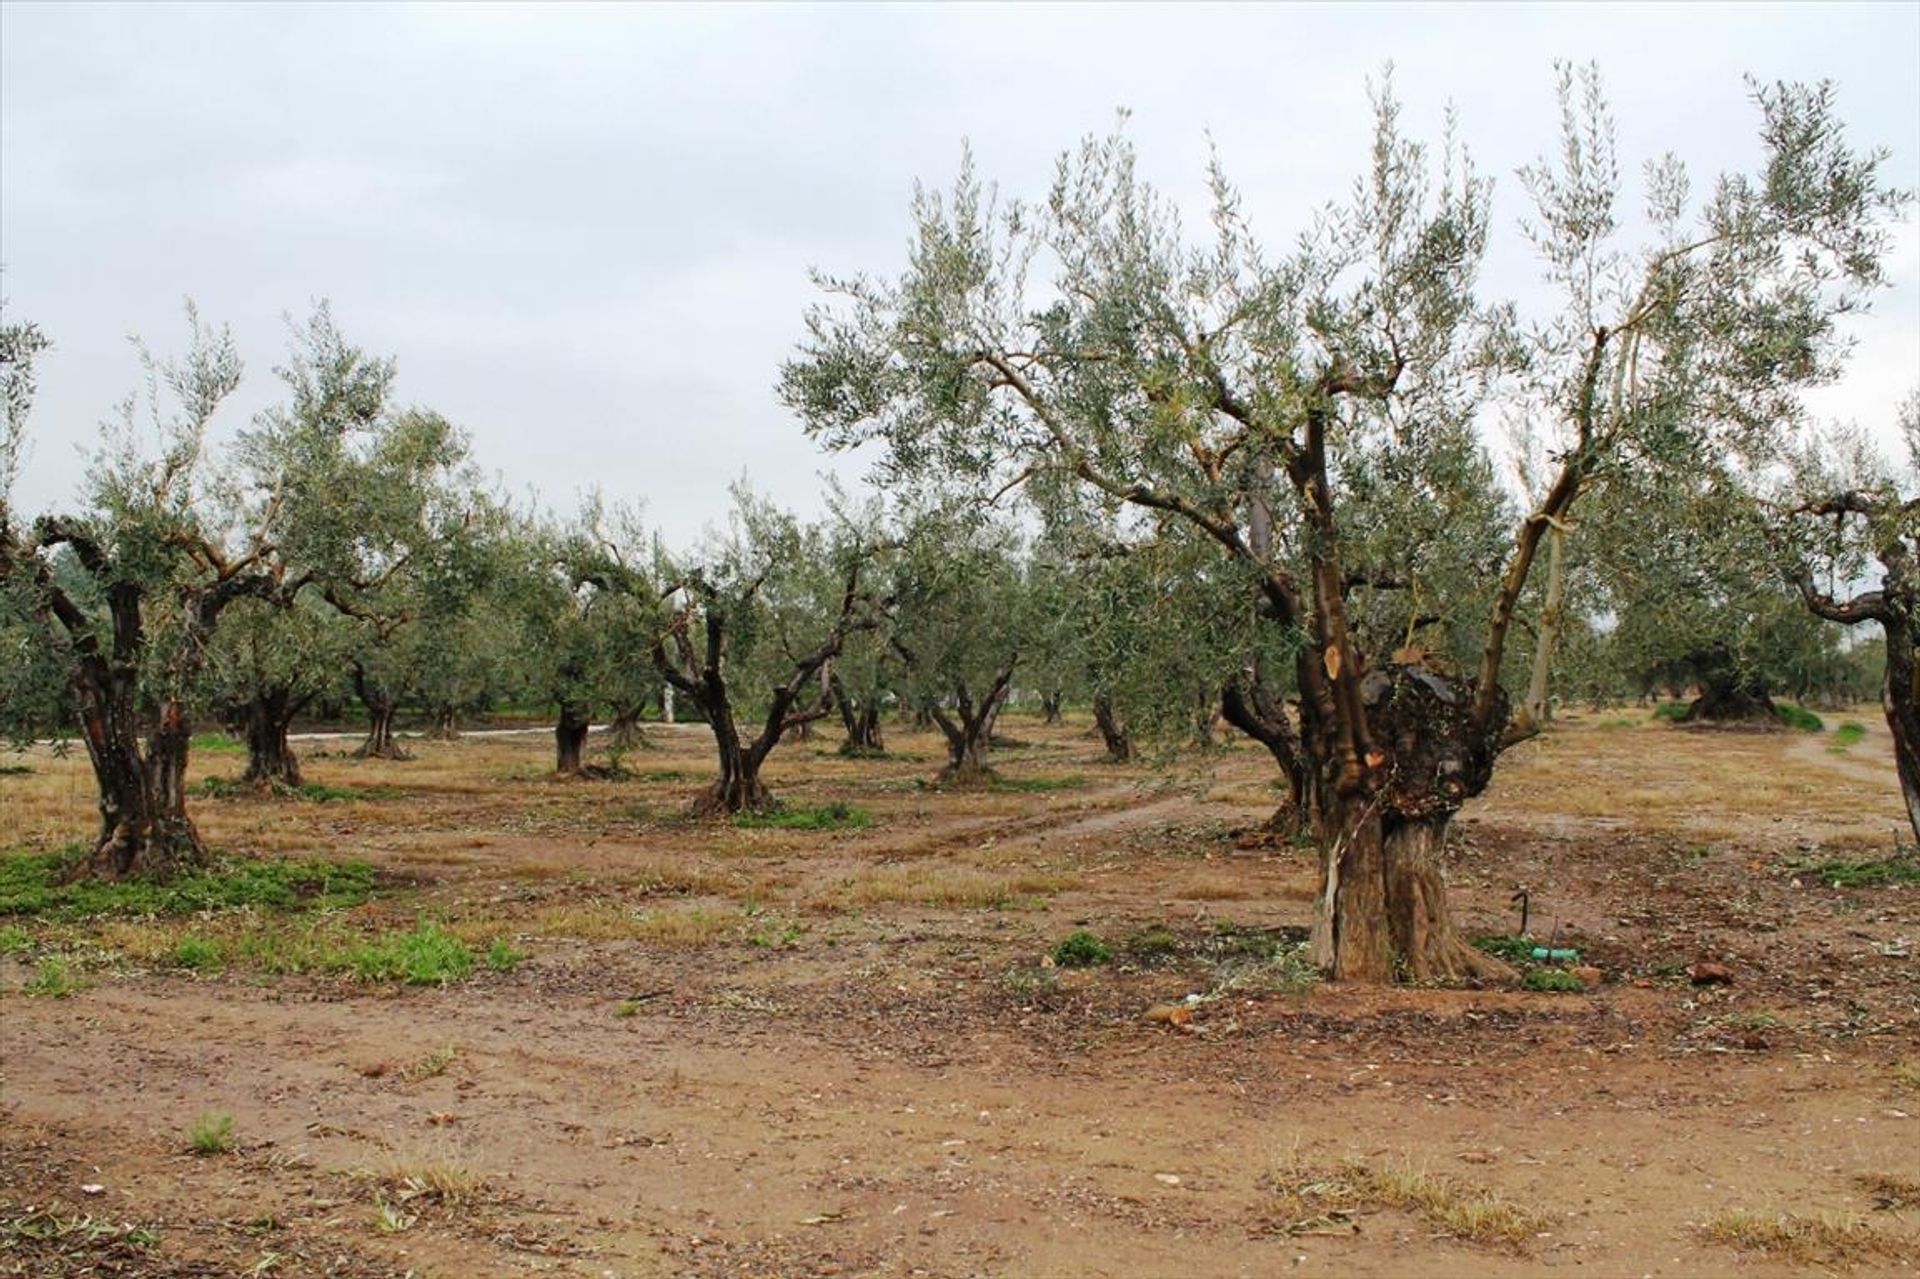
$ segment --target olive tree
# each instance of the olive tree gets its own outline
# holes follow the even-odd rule
[[[140,349],[146,392],[124,402],[89,470],[80,505],[72,514],[46,514],[23,528],[8,502],[0,503],[0,578],[9,610],[28,624],[71,690],[99,794],[100,829],[81,871],[94,874],[164,876],[206,863],[209,853],[187,812],[185,778],[191,733],[190,708],[216,626],[229,608],[245,598],[290,600],[304,583],[289,575],[274,540],[280,508],[277,489],[243,493],[214,472],[204,443],[210,421],[241,380],[241,364],[226,330],[209,328],[189,306],[190,344],[178,360],[161,360]],[[9,389],[9,450],[17,447],[16,391]],[[9,354],[16,363],[23,348],[16,337]]]
[[[1206,539],[1242,574],[1266,624],[1286,634],[1298,710],[1270,698],[1277,755],[1295,756],[1311,793],[1323,869],[1312,952],[1335,977],[1373,981],[1511,976],[1456,932],[1439,860],[1451,814],[1486,787],[1510,727],[1502,674],[1510,630],[1546,531],[1569,512],[1603,464],[1656,452],[1704,454],[1792,415],[1797,388],[1832,371],[1832,319],[1879,279],[1887,195],[1874,156],[1849,149],[1825,88],[1757,87],[1765,155],[1759,172],[1722,174],[1696,206],[1677,160],[1651,170],[1651,238],[1622,248],[1612,133],[1594,76],[1563,75],[1560,156],[1526,175],[1536,214],[1529,230],[1562,308],[1531,327],[1480,300],[1476,274],[1491,231],[1490,186],[1451,138],[1436,151],[1406,136],[1390,92],[1376,93],[1374,147],[1362,178],[1282,254],[1262,247],[1217,162],[1212,168],[1211,237],[1189,242],[1171,205],[1141,179],[1124,136],[1091,139],[1063,157],[1044,201],[1002,203],[965,162],[952,194],[916,193],[909,264],[898,278],[822,279],[832,298],[811,313],[801,353],[784,369],[783,395],[830,447],[877,444],[883,473],[903,483],[933,476],[989,494],[1040,478],[1158,519],[1133,522],[1142,537],[1175,520]],[[1412,481],[1470,485],[1482,444],[1470,424],[1500,374],[1525,360],[1563,437],[1553,478],[1455,615],[1463,635],[1446,643],[1402,643],[1421,611],[1404,585],[1399,634],[1365,633],[1348,601],[1355,583],[1388,579],[1353,540],[1352,458],[1413,459]],[[1457,670],[1432,657],[1463,648],[1474,656]]]
[[[788,734],[833,712],[825,676],[850,635],[877,625],[884,605],[866,587],[863,575],[876,547],[869,533],[839,524],[807,524],[740,488],[729,527],[692,555],[662,556],[650,572],[606,560],[579,573],[581,581],[601,590],[664,601],[665,618],[648,648],[656,673],[704,718],[714,738],[719,776],[693,803],[696,813],[711,815],[768,810],[778,803],[760,776],[767,757]]]
[[[1881,702],[1893,742],[1897,774],[1915,841],[1920,844],[1920,391],[1902,404],[1899,425],[1906,453],[1904,473],[1857,437],[1825,441],[1802,454],[1795,478],[1798,497],[1783,504],[1782,523],[1789,575],[1808,609],[1817,617],[1850,626],[1877,622],[1885,641]]]
[[[492,563],[485,539],[497,529],[492,500],[481,491],[465,435],[436,412],[392,404],[396,365],[347,341],[324,302],[294,331],[292,357],[277,372],[287,388],[287,402],[266,412],[239,442],[241,457],[259,479],[283,475],[281,537],[285,557],[309,570],[327,601],[359,624],[347,663],[353,687],[369,714],[369,733],[359,752],[364,756],[403,757],[393,732],[398,710],[442,655],[441,633],[456,626]]]

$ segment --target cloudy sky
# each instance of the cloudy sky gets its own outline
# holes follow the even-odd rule
[[[1757,154],[1742,77],[1833,80],[1856,138],[1889,148],[1895,181],[1920,188],[1920,5],[898,6],[44,6],[7,0],[0,16],[0,293],[53,337],[18,503],[37,510],[72,494],[99,422],[138,381],[127,334],[177,349],[183,297],[236,331],[250,374],[222,424],[230,430],[275,396],[287,315],[327,297],[350,339],[399,359],[401,398],[440,410],[469,430],[484,468],[564,509],[588,486],[644,503],[674,542],[687,540],[723,509],[727,484],[743,475],[794,507],[813,508],[825,460],[777,404],[772,385],[814,295],[807,269],[892,272],[902,261],[913,180],[948,181],[969,138],[984,172],[1012,194],[1041,194],[1053,155],[1127,106],[1147,175],[1183,199],[1198,200],[1209,134],[1244,192],[1254,224],[1279,244],[1360,170],[1369,127],[1364,81],[1390,59],[1412,129],[1433,135],[1449,101],[1483,170],[1497,175],[1496,215],[1508,229],[1523,212],[1512,171],[1554,144],[1553,59],[1598,60],[1607,80],[1630,173],[1644,157],[1673,149],[1704,175]],[[1893,288],[1858,328],[1859,356],[1846,385],[1821,394],[1819,412],[1875,423],[1920,376],[1920,221],[1901,228]],[[1492,288],[1526,298],[1532,272],[1516,236],[1506,233],[1488,272]]]

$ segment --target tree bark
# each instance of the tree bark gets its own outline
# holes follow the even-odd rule
[[[999,673],[983,699],[976,705],[964,683],[956,685],[953,713],[937,704],[930,704],[927,709],[947,740],[950,760],[937,779],[941,784],[964,788],[989,784],[996,775],[988,763],[993,727],[1009,692],[1013,670],[1010,666]]]
[[[1269,828],[1277,832],[1306,834],[1314,830],[1313,795],[1310,771],[1301,743],[1283,704],[1270,693],[1257,664],[1227,681],[1221,693],[1221,715],[1226,721],[1267,748],[1289,784],[1289,799],[1269,820]]]
[[[1062,719],[1063,694],[1057,690],[1042,693],[1043,723],[1047,725],[1055,725],[1060,723]]]
[[[591,719],[584,708],[572,702],[561,702],[555,729],[556,753],[556,772],[562,775],[578,777],[585,774],[584,759],[585,747]]]
[[[1104,693],[1094,695],[1092,708],[1095,721],[1111,762],[1124,764],[1133,761],[1133,748],[1128,729],[1115,712],[1111,697]]]
[[[1716,648],[1692,656],[1685,664],[1693,671],[1699,694],[1690,705],[1683,721],[1690,723],[1745,724],[1773,728],[1780,727],[1779,714],[1770,696],[1770,690],[1762,679],[1739,668],[1733,656],[1724,649]]]
[[[454,706],[448,704],[440,706],[434,710],[432,735],[437,740],[445,742],[457,741],[460,737],[459,712]]]
[[[190,734],[183,705],[177,701],[163,702],[157,726],[141,751],[134,675],[128,670],[122,678],[98,679],[99,672],[76,681],[80,701],[82,731],[99,790],[100,832],[79,874],[120,878],[137,873],[161,879],[208,865],[211,856],[186,811],[184,780]]]
[[[248,765],[242,781],[263,788],[297,788],[303,783],[298,760],[289,740],[290,724],[303,703],[283,689],[258,690],[247,706],[245,735],[248,751]]]
[[[355,753],[359,758],[376,758],[407,761],[412,756],[399,745],[394,731],[398,708],[397,701],[376,687],[367,679],[364,668],[356,664],[354,671],[355,690],[369,715],[369,733]]]
[[[1318,800],[1323,848],[1320,906],[1311,942],[1311,956],[1337,980],[1433,982],[1510,981],[1517,975],[1509,965],[1472,947],[1455,929],[1449,908],[1442,859],[1447,829],[1461,802],[1485,788],[1504,735],[1506,698],[1495,695],[1496,716],[1483,722],[1474,715],[1475,689],[1419,665],[1386,665],[1369,672],[1358,689],[1378,743],[1391,752],[1391,767],[1375,774],[1385,779],[1370,789],[1348,793],[1322,786]]]
[[[876,757],[886,754],[878,698],[869,697],[864,703],[855,703],[836,673],[828,676],[828,692],[842,720],[845,737],[839,749],[841,755],[852,757]]]
[[[1920,631],[1915,630],[1916,619],[1890,613],[1884,625],[1887,652],[1882,691],[1883,710],[1893,739],[1896,769],[1916,846],[1920,848],[1920,648]]]

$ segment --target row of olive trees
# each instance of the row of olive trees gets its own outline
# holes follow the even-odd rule
[[[899,279],[838,281],[781,382],[786,399],[829,447],[873,442],[897,505],[803,522],[741,493],[726,531],[673,555],[634,516],[592,504],[570,522],[517,514],[478,483],[462,437],[436,415],[391,404],[392,366],[343,342],[323,310],[297,338],[281,407],[261,416],[219,468],[201,458],[205,425],[240,373],[225,336],[201,330],[178,365],[153,364],[158,453],[125,438],[104,452],[76,517],[21,523],[0,509],[0,573],[41,708],[66,690],[101,782],[100,867],[121,873],[202,856],[181,793],[189,707],[213,667],[225,706],[243,708],[260,775],[289,777],[286,726],[300,706],[350,683],[372,722],[368,753],[390,752],[397,708],[427,705],[442,722],[495,696],[554,708],[558,767],[577,771],[595,717],[630,724],[668,688],[713,730],[718,775],[701,806],[730,812],[772,803],[760,770],[778,743],[837,713],[855,754],[881,750],[884,707],[915,711],[944,734],[954,782],[987,775],[996,721],[1016,685],[1089,700],[1110,752],[1124,758],[1135,734],[1220,715],[1271,752],[1291,796],[1277,820],[1316,837],[1324,854],[1315,954],[1334,975],[1365,980],[1504,976],[1453,929],[1440,860],[1451,814],[1486,787],[1502,748],[1537,729],[1556,652],[1573,635],[1674,633],[1646,579],[1671,599],[1704,578],[1724,605],[1779,567],[1817,614],[1886,628],[1888,717],[1897,734],[1913,717],[1912,503],[1890,473],[1821,474],[1801,455],[1802,497],[1757,492],[1791,457],[1803,389],[1840,369],[1835,321],[1878,286],[1895,195],[1879,179],[1880,156],[1850,150],[1826,89],[1756,88],[1764,155],[1755,172],[1722,174],[1698,202],[1676,161],[1648,168],[1645,234],[1626,231],[1612,129],[1593,73],[1565,74],[1558,157],[1522,172],[1535,212],[1525,229],[1558,307],[1534,319],[1483,293],[1477,271],[1493,234],[1490,184],[1451,141],[1439,154],[1405,136],[1391,93],[1376,95],[1376,140],[1363,178],[1285,253],[1263,247],[1217,168],[1209,238],[1191,242],[1120,136],[1085,142],[1038,204],[1002,203],[967,167],[952,194],[917,198],[915,247]],[[2,351],[10,442],[24,417],[39,334],[16,324]],[[1528,471],[1517,495],[1500,483],[1483,424],[1500,412],[1518,418]],[[1724,556],[1733,528],[1761,529],[1771,565],[1749,574]],[[1529,713],[1514,714],[1506,689],[1527,675]],[[1900,776],[1913,795],[1909,731]],[[1849,590],[1877,567],[1881,590]]]
[[[686,554],[669,554],[634,514],[591,500],[572,521],[516,511],[483,485],[464,436],[438,414],[394,402],[395,363],[347,342],[324,305],[294,331],[279,402],[257,416],[223,455],[208,450],[207,428],[242,376],[230,336],[191,317],[187,352],[171,363],[144,353],[149,394],[125,405],[73,512],[26,522],[0,507],[0,631],[22,659],[10,665],[5,727],[17,737],[62,730],[72,715],[96,772],[103,821],[88,865],[99,873],[168,873],[207,855],[188,813],[184,779],[195,714],[209,712],[245,734],[248,781],[268,790],[301,784],[290,728],[309,709],[358,699],[370,725],[361,755],[400,757],[394,722],[404,706],[450,734],[463,713],[502,703],[553,710],[558,771],[585,773],[585,738],[596,717],[628,730],[669,691],[714,733],[719,775],[699,807],[728,813],[772,804],[760,768],[782,739],[838,711],[856,754],[881,749],[881,710],[901,706],[942,727],[950,746],[949,781],[985,779],[994,723],[1023,661],[1041,670],[1056,693],[1078,686],[1072,620],[1099,617],[1091,573],[1062,554],[1032,554],[1008,531],[965,511],[862,509],[840,500],[829,517],[809,525],[740,490],[727,528]],[[44,339],[30,325],[4,326],[8,496]],[[1109,687],[1101,720],[1117,726]],[[1113,727],[1109,738],[1124,756],[1125,730]]]

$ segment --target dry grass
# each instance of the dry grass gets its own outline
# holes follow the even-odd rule
[[[826,912],[897,903],[964,909],[1005,909],[1062,891],[1077,882],[1073,876],[1038,872],[1004,874],[984,871],[974,867],[922,863],[874,868],[829,885],[817,886],[803,896],[799,904],[809,911]]]
[[[1699,1229],[1706,1238],[1741,1251],[1762,1253],[1805,1264],[1849,1266],[1880,1257],[1901,1256],[1912,1242],[1894,1239],[1863,1218],[1848,1214],[1829,1213],[1764,1215],[1733,1208],[1703,1223]]]
[[[1276,1233],[1321,1233],[1348,1223],[1354,1214],[1367,1211],[1397,1211],[1413,1216],[1438,1233],[1478,1245],[1518,1251],[1524,1249],[1546,1222],[1541,1214],[1450,1176],[1432,1173],[1405,1160],[1378,1167],[1355,1157],[1327,1167],[1307,1163],[1295,1152],[1267,1179],[1272,1196],[1263,1213]]]
[[[381,1167],[356,1174],[357,1178],[373,1184],[376,1200],[401,1204],[438,1204],[450,1207],[458,1207],[476,1200],[489,1190],[489,1179],[444,1152],[401,1153]]]
[[[738,934],[747,921],[747,916],[740,910],[731,906],[721,907],[693,906],[692,907],[647,911],[634,917],[634,938],[664,946],[699,947],[730,939]]]
[[[1891,1174],[1874,1173],[1856,1175],[1854,1185],[1865,1193],[1878,1209],[1896,1211],[1920,1207],[1920,1180]]]

